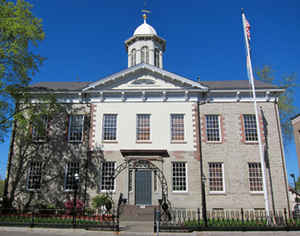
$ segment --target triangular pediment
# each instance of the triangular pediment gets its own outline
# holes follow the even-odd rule
[[[140,64],[133,67],[128,68],[124,70],[101,79],[93,83],[89,84],[83,91],[90,90],[185,90],[194,89],[207,90],[207,88],[196,82],[181,76],[153,66],[146,64]]]

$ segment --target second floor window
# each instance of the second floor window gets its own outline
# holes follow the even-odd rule
[[[77,161],[73,162],[68,162],[65,168],[65,180],[64,187],[66,191],[70,191],[75,189],[76,185],[75,180],[75,173],[79,174],[79,164],[81,164]]]
[[[184,114],[171,114],[171,140],[174,141],[183,141],[184,139]]]
[[[112,140],[116,140],[117,138],[117,115],[115,114],[104,114],[103,121],[103,140],[109,141]]]
[[[32,125],[32,140],[36,142],[42,142],[46,141],[47,137],[48,123],[48,117],[45,115],[41,115]]]
[[[27,188],[29,191],[32,190],[39,190],[41,186],[41,178],[42,162],[40,162],[32,161],[31,163],[30,161],[30,166],[28,175],[27,184]]]
[[[220,116],[218,115],[207,115],[205,116],[206,120],[206,129],[207,141],[218,142],[221,140],[220,137]]]
[[[84,119],[84,115],[71,115],[69,118],[68,136],[68,141],[71,142],[81,142],[83,137],[83,129]]]
[[[137,140],[140,141],[146,140],[150,140],[150,114],[138,114],[137,117]]]
[[[224,178],[223,169],[223,163],[215,162],[211,162],[213,163],[209,163],[209,191],[212,192],[223,192],[224,190],[224,183],[223,176]]]
[[[254,114],[245,114],[244,116],[243,114],[244,129],[245,141],[257,141],[258,139],[257,133],[256,118]]]

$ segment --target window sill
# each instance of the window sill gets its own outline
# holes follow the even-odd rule
[[[207,144],[221,144],[224,142],[222,141],[206,141]]]
[[[255,145],[259,144],[258,141],[243,141],[244,144],[251,145]]]
[[[172,191],[172,194],[179,195],[189,195],[189,192],[187,191]]]
[[[251,195],[263,195],[265,193],[262,191],[258,191],[260,192],[250,192]]]
[[[185,141],[171,141],[171,144],[187,144],[187,142]]]
[[[226,195],[226,192],[220,191],[221,192],[213,191],[208,193],[210,194],[208,195]]]
[[[143,141],[136,141],[136,144],[152,144],[152,141],[148,141],[147,140]]]
[[[107,144],[117,144],[118,142],[119,141],[110,140],[112,141],[108,140],[103,140],[102,143]]]

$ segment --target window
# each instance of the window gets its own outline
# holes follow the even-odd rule
[[[207,141],[217,142],[221,141],[220,132],[220,116],[218,115],[206,115],[206,129]]]
[[[75,173],[79,174],[79,162],[75,161],[77,162],[68,162],[66,166],[65,173],[65,187],[64,187],[66,191],[71,191],[75,189]]]
[[[171,140],[174,141],[180,141],[184,140],[184,115],[182,114],[171,114]]]
[[[257,132],[256,119],[254,114],[245,114],[247,115],[243,115],[244,125],[245,142],[246,141],[257,141],[258,139]]]
[[[103,162],[102,164],[101,181],[100,190],[102,191],[106,191],[111,190],[111,191],[115,190],[114,182],[115,166],[115,162],[111,162],[110,161],[106,162]]]
[[[136,50],[134,49],[132,49],[131,54],[131,66],[135,66],[136,64]]]
[[[156,48],[155,47],[154,63],[155,66],[160,67],[160,54],[159,56],[160,53],[158,49]]]
[[[83,130],[84,116],[82,115],[71,115],[69,118],[69,124],[68,141],[71,142],[81,142],[82,140],[83,134]]]
[[[250,191],[253,192],[259,192],[263,191],[263,181],[262,176],[261,163],[248,163],[249,169],[249,179]]]
[[[116,140],[117,126],[117,115],[115,114],[104,114],[103,123],[103,140]]]
[[[137,140],[140,141],[146,140],[150,140],[150,115],[148,114],[138,114],[137,117]]]
[[[149,51],[148,47],[145,46],[141,48],[141,63],[144,63],[149,64]]]
[[[184,162],[173,162],[172,165],[172,179],[173,187],[172,185],[173,191],[187,191],[186,176],[186,163]]]
[[[48,121],[48,117],[45,115],[43,115],[38,118],[40,119],[35,120],[35,121],[32,126],[32,140],[36,142],[42,142],[46,141],[47,135]]]
[[[224,192],[224,183],[223,176],[224,178],[223,171],[223,163],[215,162],[211,162],[213,163],[209,163],[209,191],[212,192]]]
[[[29,191],[32,190],[39,190],[41,186],[41,174],[42,162],[34,162],[34,161],[30,163],[30,167],[28,175],[27,184],[27,188]]]

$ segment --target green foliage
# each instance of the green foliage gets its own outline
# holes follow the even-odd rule
[[[107,195],[103,194],[98,194],[100,195],[96,195],[92,200],[92,204],[93,208],[98,209],[99,209],[103,206],[106,206],[106,204],[110,204],[111,202],[111,200]]]
[[[4,189],[4,180],[0,179],[0,197],[2,197]]]
[[[11,118],[13,117],[14,101],[19,99],[23,95],[24,89],[29,83],[31,81],[31,77],[37,72],[44,59],[39,55],[33,52],[32,49],[38,45],[38,43],[44,39],[45,35],[42,28],[41,19],[34,17],[31,11],[32,6],[24,0],[10,1],[4,0],[0,0],[0,81],[0,142],[4,140],[4,136],[11,124]]]
[[[270,66],[266,65],[262,69],[257,72],[258,79],[264,82],[271,83],[279,86],[280,87],[285,89],[285,92],[279,96],[278,106],[279,108],[281,125],[284,144],[289,144],[293,137],[293,130],[290,119],[299,112],[299,108],[293,105],[294,101],[294,97],[296,93],[299,86],[299,82],[298,81],[295,73],[285,76],[281,78],[274,78],[274,72]]]

